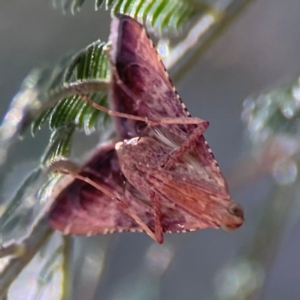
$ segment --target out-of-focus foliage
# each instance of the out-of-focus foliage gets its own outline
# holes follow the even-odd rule
[[[46,202],[41,199],[38,202],[40,188],[44,183],[48,181],[48,176],[41,168],[37,168],[27,177],[12,199],[8,203],[2,204],[4,212],[1,216],[0,222],[1,238],[1,246],[8,246],[5,244],[20,243],[31,233],[32,229],[36,222],[46,211],[50,201]]]
[[[253,152],[256,157],[260,157],[263,166],[268,166],[277,183],[282,184],[291,184],[296,180],[298,172],[298,167],[300,159],[300,98],[300,81],[299,77],[291,83],[280,88],[274,89],[268,92],[263,93],[256,97],[249,97],[244,102],[244,108],[242,114],[242,119],[247,126],[247,134],[253,146]]]
[[[277,88],[268,92],[261,94],[257,97],[249,97],[244,102],[244,108],[242,114],[242,120],[246,123],[248,130],[250,139],[255,143],[263,142],[273,135],[284,134],[294,137],[299,137],[300,127],[300,80],[298,77],[294,82],[281,88]]]
[[[255,96],[248,97],[244,102],[244,106],[241,117],[246,126],[246,133],[248,149],[248,157],[244,157],[245,164],[241,163],[237,170],[237,176],[247,176],[248,171],[257,179],[264,175],[271,173],[273,177],[273,185],[267,197],[252,215],[257,221],[257,227],[255,232],[251,233],[251,237],[247,238],[245,244],[238,255],[229,263],[221,268],[215,280],[216,299],[263,299],[265,295],[262,292],[274,259],[285,234],[293,228],[300,216],[299,205],[300,190],[299,185],[300,147],[300,80],[298,76],[289,83]],[[246,161],[250,158],[250,163]]]
[[[10,287],[8,295],[9,299],[19,300],[28,299],[41,299],[54,300],[61,299],[63,292],[63,287],[62,283],[64,279],[64,272],[63,268],[64,262],[64,252],[63,239],[61,235],[57,233],[55,233],[35,256]]]

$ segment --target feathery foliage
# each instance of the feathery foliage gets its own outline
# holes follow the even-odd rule
[[[73,125],[80,129],[84,129],[87,134],[95,131],[98,119],[99,119],[101,112],[95,109],[83,101],[79,95],[73,95],[72,96],[61,99],[56,105],[43,112],[35,120],[32,124],[32,134],[34,135],[38,129],[40,129],[45,122],[49,120],[49,126],[52,131],[59,129],[60,127]],[[63,79],[58,88],[63,90],[65,85],[72,83],[81,82],[92,80],[108,80],[109,76],[109,72],[108,59],[106,53],[103,51],[104,43],[97,41],[90,45],[83,51],[73,57],[70,63],[63,73]],[[106,106],[107,104],[107,96],[106,92],[99,92],[97,93],[90,93],[89,96],[92,100],[101,105]],[[108,118],[102,118],[103,122]],[[52,94],[50,90],[48,94]]]
[[[111,10],[111,14],[115,15],[119,13],[126,14],[138,20],[146,26],[149,31],[153,31],[159,35],[163,33],[172,31],[180,28],[189,22],[196,16],[211,10],[211,7],[203,1],[191,0],[171,0],[173,1],[165,0],[95,0],[95,8],[98,9],[104,6],[107,10]],[[73,14],[81,9],[86,0],[53,0],[54,6],[61,7],[65,12],[70,10]]]

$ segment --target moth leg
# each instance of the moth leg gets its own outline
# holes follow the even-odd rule
[[[82,100],[89,104],[96,109],[105,113],[106,113],[111,116],[124,118],[133,120],[137,121],[141,121],[147,123],[147,124],[151,123],[148,119],[147,117],[142,117],[134,115],[123,113],[112,110],[109,109],[96,103],[91,99],[87,96],[83,94],[79,88],[76,89],[78,95],[80,95],[82,99]]]
[[[161,200],[158,194],[151,190],[150,193],[149,197],[150,197],[154,210],[154,236],[151,235],[147,232],[157,243],[162,244],[163,242],[163,233],[161,219],[162,221],[161,204]],[[123,192],[124,197],[126,197],[126,183]],[[124,200],[123,202],[126,204],[126,203]]]
[[[162,238],[158,235],[154,234],[151,230],[135,212],[130,207],[125,201],[124,196],[120,199],[113,194],[110,190],[103,186],[98,184],[89,178],[85,176],[80,175],[78,172],[73,170],[73,166],[72,162],[64,161],[56,161],[50,166],[50,170],[54,172],[72,176],[72,177],[83,181],[89,184],[97,189],[109,197],[113,200],[118,202],[129,216],[134,219],[137,224],[154,240],[159,243],[162,243]]]
[[[207,128],[209,124],[207,121],[204,121],[200,119],[198,119],[199,121],[198,125],[190,136],[181,144],[179,148],[173,151],[167,159],[167,161],[160,166],[164,168],[165,169],[169,169],[184,155],[187,150],[193,148],[195,145],[200,136],[203,135],[204,132]]]
[[[151,120],[146,117],[136,116],[137,115],[128,114],[111,110],[94,102],[93,100],[88,97],[83,93],[81,91],[78,87],[77,90],[76,88],[77,94],[81,96],[82,100],[89,104],[96,109],[106,113],[111,116],[124,118],[139,121],[145,122],[148,126],[167,125],[172,125],[172,124],[176,125],[180,124],[185,125],[192,124],[196,124],[207,123],[207,125],[205,129],[204,130],[208,127],[208,122],[203,120],[199,118],[191,117],[168,117],[160,118],[155,120]],[[128,93],[132,94],[132,92],[128,90]]]
[[[161,219],[162,221],[161,204],[161,200],[158,194],[154,192],[150,195],[150,197],[154,207],[154,215],[155,233],[155,240],[160,244],[164,243],[163,242],[163,233]]]
[[[180,125],[178,124],[187,125],[191,124],[198,125],[199,125],[203,123],[207,123],[207,125],[205,129],[204,130],[208,127],[208,122],[199,118],[195,117],[162,117],[158,119],[154,120],[143,117],[140,118],[145,120],[139,120],[146,122],[148,126],[165,125]],[[113,66],[113,73],[116,78],[116,82],[129,97],[133,99],[137,100],[137,96],[128,88],[120,78],[117,71],[115,66]],[[132,115],[127,115],[130,116],[134,116]]]
[[[155,231],[153,232],[137,215],[128,205],[125,200],[125,196],[120,200],[120,204],[127,214],[132,217],[141,228],[155,241],[160,244],[164,243],[163,242],[163,233],[161,223],[161,218],[160,203],[160,199],[158,199],[156,194],[155,196],[152,200],[152,197],[151,199],[154,203],[154,215],[155,221],[154,219],[155,225]]]
[[[78,173],[80,169],[74,168],[75,164],[69,161],[65,160],[60,160],[52,163],[49,168],[49,171],[66,175],[69,175],[76,179],[82,180],[83,181],[91,185],[100,191],[104,194],[113,199],[119,201],[116,196],[112,193],[106,188],[98,184],[89,178],[85,176],[83,176]]]

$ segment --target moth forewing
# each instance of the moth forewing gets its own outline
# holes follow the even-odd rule
[[[164,117],[188,117],[189,114],[184,105],[180,100],[156,51],[143,26],[136,21],[129,17],[124,15],[120,15],[113,19],[111,27],[111,34],[109,39],[111,43],[110,59],[112,64],[112,75],[111,106],[114,110],[144,117],[155,120]],[[123,139],[131,137],[138,136],[140,133],[130,119],[116,119],[117,127]],[[175,131],[175,135],[179,138],[182,133],[178,126],[169,126]],[[130,91],[130,95],[124,89],[124,87]],[[185,139],[185,136],[180,140]],[[189,125],[194,128],[195,126]]]
[[[134,115],[142,116],[156,120],[165,117],[186,118],[191,116],[176,91],[166,71],[164,66],[157,53],[143,26],[128,16],[120,15],[112,21],[110,40],[112,41],[110,56],[113,70],[112,75],[111,105],[114,110]],[[208,145],[203,136],[200,136],[195,143],[194,151],[194,155],[210,177],[214,177],[222,187],[223,185],[226,191],[226,183],[221,173],[217,163]],[[179,145],[188,139],[194,132],[196,125],[178,125],[168,125],[168,138],[176,141]],[[116,124],[122,139],[132,138],[141,134],[136,122],[128,119],[116,118]],[[156,134],[159,130],[164,136],[166,131],[162,126],[155,126],[155,134],[151,127],[146,134],[151,135]],[[124,89],[130,90],[130,95]]]
[[[133,220],[126,214],[116,201],[112,201],[112,199],[90,185],[86,182],[75,179],[73,183],[64,190],[58,196],[50,214],[50,224],[56,229],[61,231],[66,234],[83,234],[87,235],[99,233],[107,233],[111,231],[117,231],[123,228],[136,228],[137,226]],[[123,177],[119,170],[118,161],[114,148],[115,144],[113,141],[99,148],[85,164],[79,174],[87,177],[99,184],[101,184],[110,191],[117,195],[123,192],[122,187]]]
[[[241,208],[231,200],[230,196],[219,187],[214,180],[203,174],[201,166],[194,164],[188,164],[183,160],[178,161],[171,170],[166,170],[161,166],[161,162],[172,150],[171,146],[162,144],[153,138],[149,137],[142,137],[129,140],[122,143],[118,143],[116,147],[122,171],[130,183],[134,186],[139,188],[144,194],[149,195],[154,192],[160,196],[162,201],[165,199],[174,203],[181,209],[191,214],[195,219],[199,220],[198,226],[202,228],[209,227],[236,228],[242,225],[243,221],[243,214]]]
[[[61,192],[56,199],[49,216],[51,226],[65,234],[84,235],[104,234],[124,231],[139,232],[144,231],[124,209],[120,203],[112,199],[86,182],[75,179],[72,183]],[[119,163],[115,149],[115,142],[112,141],[100,147],[93,152],[82,168],[79,174],[88,177],[96,183],[101,185],[116,196],[125,199],[128,206],[132,208],[147,227],[154,231],[154,211],[149,198],[144,194],[130,184],[123,175],[119,167]],[[163,206],[162,210],[164,217],[162,221],[162,226],[163,232],[181,232],[199,229],[198,221],[189,214],[181,210],[173,203],[168,203]]]
[[[221,227],[228,230],[240,227],[243,223],[243,215],[240,207],[227,196],[223,196],[215,194],[200,187],[194,185],[190,185],[185,182],[169,179],[163,182],[162,183],[161,178],[149,174],[149,178],[153,179],[148,181],[153,185],[160,194],[163,195],[183,209],[187,211],[197,219],[207,225],[206,227]]]
[[[127,231],[146,231],[150,229],[146,226],[153,223],[153,213],[152,208],[146,205],[143,201],[139,201],[135,195],[137,191],[130,195],[130,188],[126,194],[126,202],[120,201],[123,197],[124,193],[124,183],[126,180],[120,170],[118,161],[114,147],[116,143],[112,141],[98,148],[87,163],[83,167],[79,173],[71,175],[81,180],[76,179],[73,183],[60,193],[50,213],[50,222],[53,228],[61,231],[65,234],[86,235],[99,234]],[[67,174],[69,170],[64,169]],[[147,234],[151,235],[150,230]]]

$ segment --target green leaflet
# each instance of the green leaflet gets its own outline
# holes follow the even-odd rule
[[[101,113],[85,103],[79,95],[73,95],[69,97],[61,99],[56,105],[41,113],[34,121],[31,127],[33,136],[36,132],[36,131],[41,128],[46,121],[49,121],[49,126],[52,131],[64,126],[74,125],[79,129],[84,129],[87,134],[88,134],[96,130],[97,120]],[[83,51],[73,57],[69,63],[66,69],[63,70],[63,75],[60,76],[60,81],[56,82],[57,86],[53,85],[50,87],[54,89],[63,89],[64,85],[75,82],[82,82],[92,80],[107,80],[109,77],[109,68],[107,54],[102,50],[105,44],[97,41],[90,45]],[[89,97],[99,104],[103,105],[107,105],[107,97],[106,92],[99,92],[95,93],[90,93]]]
[[[211,8],[205,2],[193,0],[114,0],[95,0],[95,9],[98,9],[104,5],[106,10],[110,9],[113,16],[119,13],[125,14],[137,19],[145,25],[149,31],[155,32],[158,36],[165,32],[173,31],[179,29],[190,21],[193,17],[204,13]],[[60,7],[65,11],[71,10],[73,13],[80,10],[85,1],[86,0],[53,0],[53,2],[56,7]]]
[[[68,127],[62,127],[54,131],[53,132],[50,139],[48,146],[45,151],[43,156],[41,159],[41,163],[46,166],[49,162],[50,164],[52,160],[67,157],[71,156],[70,155],[70,146],[72,135],[74,132],[75,127],[74,126],[70,126]]]

